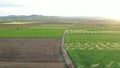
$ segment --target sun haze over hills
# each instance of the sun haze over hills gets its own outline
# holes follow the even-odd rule
[[[34,14],[50,16],[78,16],[95,17],[114,18],[119,19],[120,19],[120,13],[119,15],[120,9],[119,10],[120,3],[119,5],[119,0],[0,0],[0,16],[13,15],[29,15]]]

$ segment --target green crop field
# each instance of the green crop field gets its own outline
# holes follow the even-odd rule
[[[105,25],[107,26],[73,26],[67,30],[66,37],[66,48],[68,52],[76,67],[77,68],[120,68],[120,31],[119,33],[120,27],[116,26],[118,27],[113,26],[109,26]]]
[[[41,26],[32,27],[22,28],[16,29],[18,28],[1,28],[0,31],[0,38],[61,38],[62,36],[62,32],[63,34],[65,27],[66,29],[68,25],[39,25]]]
[[[0,38],[62,38],[62,36],[64,32],[65,29],[66,31],[66,36],[65,40],[66,48],[70,56],[76,67],[77,68],[120,68],[120,49],[120,28],[119,26],[105,25],[87,26],[89,25],[74,25],[70,27],[69,25],[42,25],[44,24],[32,27],[30,25],[30,27],[12,28],[0,28]],[[0,26],[4,26],[13,25],[15,24],[0,24]],[[21,25],[18,23],[17,23],[17,24]]]

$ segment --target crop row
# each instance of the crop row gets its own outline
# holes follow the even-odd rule
[[[96,49],[100,50],[109,49],[120,49],[120,44],[118,43],[111,43],[108,42],[104,43],[66,43],[67,47],[65,48],[70,49],[84,50],[92,50]]]
[[[94,31],[82,30],[68,30],[65,32],[70,33],[120,33],[120,31]]]
[[[120,67],[120,63],[108,62],[110,63],[104,64],[100,63],[92,64],[91,63],[90,68],[101,68],[101,66],[105,66],[103,67],[107,68]],[[79,68],[86,68],[86,66],[81,63],[80,63],[78,67]]]

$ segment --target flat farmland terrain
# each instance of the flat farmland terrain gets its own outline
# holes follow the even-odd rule
[[[10,68],[14,67],[15,68],[30,68],[28,67],[33,68],[52,68],[50,67],[57,68],[59,66],[61,68],[65,68],[64,60],[63,59],[60,47],[60,39],[34,39],[36,38],[31,39],[19,38],[21,39],[9,38],[2,39],[4,38],[0,39],[0,67],[5,68]]]
[[[62,62],[0,62],[0,68],[65,68],[64,63]]]
[[[120,28],[119,26],[105,25],[101,24],[103,25],[76,25],[70,26],[72,27],[67,30],[66,31],[66,48],[71,58],[75,64],[76,68],[120,68],[120,53],[119,55],[120,51]]]
[[[65,28],[66,28],[70,25],[53,25],[55,24],[50,25],[46,25],[42,24],[44,25],[31,26],[22,28],[21,27],[11,28],[4,28],[0,29],[0,37],[3,38],[61,38],[62,36],[63,31],[64,33]]]
[[[40,23],[36,23],[32,24],[4,24],[0,25],[0,68],[66,68],[66,67],[61,50],[61,45],[60,47],[61,42],[61,38],[64,31],[69,25],[67,24],[54,24],[44,23],[46,24]]]
[[[32,27],[34,27],[42,25],[53,25],[54,26],[55,25],[60,26],[58,25],[65,26],[73,24],[71,23],[58,22],[52,22],[44,21],[34,22],[30,21],[32,22],[12,22],[0,23],[0,28],[19,28],[17,27],[21,28]]]
[[[1,38],[3,39],[0,39],[0,55],[1,53],[0,57],[0,61],[10,61],[8,60],[13,61],[61,61],[61,56],[60,58],[61,54],[60,45],[60,40],[58,39],[17,39],[13,38],[15,39],[9,38],[11,39],[4,38],[6,39]]]

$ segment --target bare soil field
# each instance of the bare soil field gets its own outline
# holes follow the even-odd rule
[[[0,62],[0,68],[65,68],[65,66],[63,62]]]
[[[0,38],[0,68],[57,68],[57,67],[61,68],[65,68],[65,66],[62,55],[60,47],[60,39],[42,39],[36,38],[38,39],[34,38],[18,38],[20,39],[14,38]]]

